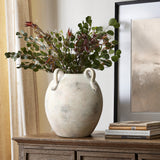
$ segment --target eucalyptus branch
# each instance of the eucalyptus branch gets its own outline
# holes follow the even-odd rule
[[[44,32],[38,25],[31,22],[26,22],[25,26],[32,28],[37,37],[33,37],[32,35],[28,36],[28,34],[22,31],[16,33],[17,37],[22,39],[23,38],[26,43],[26,46],[21,48],[21,50],[17,52],[9,52],[5,53],[6,58],[11,58],[15,60],[19,58],[23,60],[18,68],[31,69],[34,71],[43,70],[50,72],[54,72],[55,68],[60,68],[66,73],[81,73],[88,67],[101,70],[104,70],[104,68],[112,66],[112,62],[117,62],[121,54],[121,50],[115,50],[115,46],[119,43],[113,39],[114,35],[114,31],[112,29],[119,27],[119,23],[114,19],[111,19],[108,24],[111,29],[105,29],[101,26],[92,27],[92,20],[89,15],[85,20],[78,24],[78,30],[75,34],[69,28],[65,37],[62,32]]]

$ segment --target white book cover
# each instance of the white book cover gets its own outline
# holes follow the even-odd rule
[[[105,135],[126,135],[141,136],[151,136],[160,134],[160,129],[150,130],[111,130],[107,129],[106,131],[105,129]]]

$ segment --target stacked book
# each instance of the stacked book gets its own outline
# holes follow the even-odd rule
[[[124,121],[120,122],[112,123],[109,125],[109,129],[105,130],[105,137],[108,138],[114,138],[129,139],[133,139],[131,138],[138,139],[147,139],[160,138],[160,121],[144,121],[146,122],[138,121]]]

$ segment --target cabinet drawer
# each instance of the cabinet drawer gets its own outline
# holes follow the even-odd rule
[[[19,160],[74,160],[75,155],[74,152],[75,151],[71,151],[55,150],[44,150],[32,149],[34,150],[29,149],[25,149],[24,154],[22,159]]]
[[[77,160],[135,160],[135,154],[116,153],[98,152],[78,152],[77,155]]]
[[[138,154],[138,160],[160,160],[160,155],[156,154],[158,155],[154,154]]]

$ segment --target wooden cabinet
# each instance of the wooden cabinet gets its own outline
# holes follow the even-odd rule
[[[156,155],[150,154],[139,154],[138,159],[139,160],[160,160],[160,154],[158,155],[154,154]]]
[[[23,150],[22,148],[22,153],[21,151],[19,159],[22,160],[75,160],[74,156],[75,157],[74,151],[70,151],[56,150],[50,150],[34,149],[25,149]]]
[[[127,139],[105,139],[103,133],[96,133],[91,136],[84,138],[61,138],[53,134],[51,135],[48,134],[44,135],[39,135],[22,137],[18,137],[12,138],[19,144],[19,160],[160,160],[160,139],[150,140]]]
[[[109,153],[105,152],[78,152],[77,155],[77,160],[135,160],[135,155],[133,154],[127,154],[119,153],[109,152],[111,153],[107,152]]]

